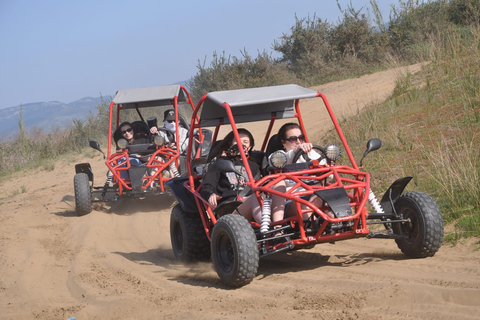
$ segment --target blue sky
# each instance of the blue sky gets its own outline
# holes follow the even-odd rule
[[[240,51],[245,48],[250,55],[256,56],[258,51],[273,52],[272,47],[273,42],[289,31],[295,22],[295,14],[300,18],[315,16],[336,24],[341,14],[335,0],[210,0],[196,1],[192,0],[176,1],[150,0],[125,1],[119,0],[106,1],[96,0],[67,1],[61,0],[0,0],[0,109],[34,102],[51,101],[71,102],[84,97],[111,96],[119,89],[165,85],[189,79],[197,73],[198,62],[207,59],[207,67],[214,51],[240,57]],[[364,7],[366,15],[370,9],[369,0],[339,0],[344,9],[350,2],[356,10]],[[386,22],[392,4],[398,6],[398,1],[378,0]]]

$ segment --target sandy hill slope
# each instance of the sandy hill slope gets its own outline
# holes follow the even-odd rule
[[[99,152],[93,159],[82,155],[65,159],[55,164],[55,171],[49,172],[40,170],[17,173],[0,185],[0,319],[103,319],[293,319],[478,319],[480,312],[480,253],[471,242],[452,247],[445,244],[433,258],[407,260],[392,240],[360,239],[320,245],[312,249],[271,256],[261,260],[258,275],[251,284],[236,290],[228,289],[219,281],[211,263],[183,265],[174,260],[169,237],[170,212],[175,200],[169,196],[145,201],[124,201],[99,207],[87,216],[77,217],[74,211],[73,177],[75,163],[91,162],[96,178],[96,184],[102,183],[105,176],[105,167]],[[375,100],[382,100],[392,92],[396,76],[401,70],[396,69],[314,88],[325,93],[339,118],[355,112]],[[326,127],[325,115],[307,107],[304,112],[307,129],[311,137],[318,137]],[[260,135],[265,129],[257,125],[254,133]],[[414,72],[420,69],[419,65],[411,67]]]

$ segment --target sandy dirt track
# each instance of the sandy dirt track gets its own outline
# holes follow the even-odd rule
[[[359,239],[319,245],[312,249],[270,256],[261,260],[258,275],[250,285],[237,289],[230,289],[220,282],[211,263],[183,265],[175,261],[171,250],[169,230],[170,211],[176,200],[170,196],[140,201],[128,200],[98,207],[89,215],[77,217],[74,210],[73,176],[75,163],[91,162],[98,185],[104,182],[105,166],[100,153],[89,152],[93,158],[85,154],[65,159],[55,164],[55,170],[51,172],[40,170],[17,173],[0,183],[0,319],[65,319],[75,316],[77,320],[92,319],[399,319],[480,319],[480,247],[471,240],[455,246],[444,245],[433,258],[407,260],[393,240]],[[316,87],[318,91],[325,93],[339,118],[355,112],[375,100],[381,100],[391,94],[399,70],[392,70]],[[323,116],[308,105],[303,113],[310,136],[318,136],[327,126]],[[259,140],[266,127],[256,126],[252,130]],[[416,65],[410,70],[417,71],[421,68]]]

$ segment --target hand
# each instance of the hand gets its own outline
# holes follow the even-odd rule
[[[299,148],[300,149],[304,151],[303,152],[306,154],[310,152],[312,150],[313,146],[311,143],[304,143],[300,144],[297,148],[297,152]]]
[[[213,193],[212,193],[208,200],[209,204],[213,207],[216,207],[217,205],[217,200],[221,199],[221,197]]]
[[[158,134],[158,130],[157,127],[153,126],[155,127],[150,128],[150,132],[154,135]]]

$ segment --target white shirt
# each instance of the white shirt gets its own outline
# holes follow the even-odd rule
[[[188,130],[182,127],[179,127],[179,140],[180,152],[181,154],[185,154],[187,150],[188,146]],[[174,142],[169,139],[166,132],[162,130],[159,130],[158,134],[167,141],[170,142]],[[175,137],[176,137],[176,133],[172,132]]]

